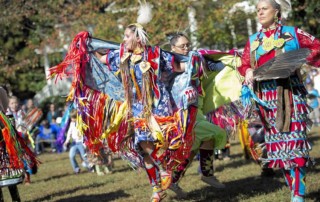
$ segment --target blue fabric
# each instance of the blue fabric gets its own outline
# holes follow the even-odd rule
[[[251,101],[251,99],[255,100],[258,104],[266,108],[269,108],[266,103],[257,97],[254,93],[247,85],[243,85],[241,91],[241,100],[244,107],[245,105],[245,107],[252,104]]]
[[[171,62],[173,60],[172,55],[167,52],[161,51],[160,53],[159,70],[158,85],[161,96],[157,105],[158,106],[153,106],[152,111],[153,114],[159,116],[168,116],[172,115],[173,111],[172,106],[170,100],[170,94],[166,88],[166,85],[161,78],[163,74],[168,73],[173,73],[173,68]],[[110,50],[108,53],[108,67],[112,72],[116,73],[119,69],[120,58],[119,54],[120,54],[118,50]],[[133,117],[137,118],[141,117],[143,112],[144,106],[137,98],[136,90],[134,85],[132,90],[133,94],[132,103],[132,107]],[[136,148],[139,148],[138,144],[143,141],[154,141],[149,130],[147,129],[143,131],[139,129],[135,129],[135,141]],[[130,61],[128,61],[129,70],[133,69],[136,80],[138,85],[141,90],[142,88],[142,81],[143,77],[142,72],[140,68],[140,61],[134,64]]]
[[[285,46],[282,48],[286,51],[285,52],[296,50],[300,48],[299,42],[298,42],[296,34],[295,27],[289,26],[282,26],[281,29],[281,35],[288,36],[289,38],[289,36],[293,37],[293,39],[287,41],[286,39]],[[259,46],[256,51],[256,61],[258,61],[260,57],[261,56],[265,54],[266,54],[266,52],[263,48],[262,46]],[[249,41],[250,39],[250,44],[257,39],[257,35],[261,32],[258,32],[250,36]],[[264,33],[262,31],[258,39],[262,40],[263,37],[266,37]],[[278,34],[276,33],[274,37],[274,39],[278,39]]]
[[[69,156],[70,162],[74,172],[77,172],[79,170],[79,166],[76,160],[76,154],[79,153],[81,157],[81,158],[85,163],[86,167],[89,168],[89,166],[85,150],[84,146],[82,142],[78,142],[78,143],[72,145],[69,152]]]
[[[39,129],[40,133],[36,136],[35,144],[35,148],[36,152],[40,152],[41,150],[41,142],[43,141],[47,141],[51,140],[50,143],[52,149],[55,149],[55,142],[58,132],[59,134],[60,128],[57,124],[50,124],[48,129],[49,130],[45,131],[45,127],[42,125],[40,125]]]
[[[313,107],[311,108],[315,109],[319,107],[319,101],[318,103],[319,95],[319,94],[317,90],[315,89],[310,90],[312,91],[308,91],[308,96],[309,94],[311,98],[310,98],[308,103],[310,107]]]
[[[216,71],[218,72],[222,70],[225,66],[222,62],[218,61],[217,62],[215,61],[207,60],[207,66],[210,71]]]

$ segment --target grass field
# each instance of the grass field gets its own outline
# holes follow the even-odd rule
[[[131,169],[126,162],[120,159],[115,159],[115,166],[114,173],[103,176],[97,176],[96,173],[90,173],[83,170],[79,175],[73,174],[67,153],[58,154],[44,153],[38,157],[42,161],[37,174],[31,177],[32,182],[30,185],[18,184],[20,195],[23,201],[57,201],[61,202],[108,201],[126,202],[141,201],[150,201],[151,192],[147,177],[144,171],[136,171]],[[198,161],[194,161],[179,185],[189,193],[187,197],[183,199],[176,199],[174,193],[168,190],[168,197],[163,201],[214,201],[229,202],[239,201],[256,202],[279,201],[290,202],[290,194],[289,190],[286,186],[280,170],[276,170],[276,176],[272,178],[260,177],[260,167],[251,160],[244,160],[238,139],[236,139],[232,141],[231,154],[231,159],[227,161],[215,160],[216,171],[216,175],[219,180],[226,184],[227,188],[223,190],[217,190],[208,186],[201,181],[197,171]],[[309,135],[313,148],[311,154],[318,163],[316,166],[307,170],[307,192],[306,201],[320,201],[320,128],[314,128]],[[7,188],[3,188],[5,201],[12,201]]]

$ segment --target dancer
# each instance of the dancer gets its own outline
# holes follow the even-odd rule
[[[183,197],[187,194],[183,192],[183,191],[178,184],[185,172],[187,168],[191,163],[197,153],[200,152],[200,158],[201,180],[206,183],[216,188],[225,188],[225,185],[219,182],[214,175],[213,163],[214,157],[214,150],[224,148],[226,141],[226,132],[219,127],[207,121],[202,110],[204,96],[198,96],[198,108],[195,129],[195,140],[193,144],[191,154],[189,158],[179,166],[177,170],[173,172],[173,180],[170,189],[176,193],[178,197]],[[172,36],[170,40],[171,50],[176,53],[184,55],[188,55],[190,48],[190,42],[188,38],[185,34],[181,33],[177,33]],[[207,68],[211,71],[217,72],[223,69],[224,67],[223,63],[219,62],[215,62],[208,60],[206,63]]]
[[[13,121],[12,119],[13,124],[17,130],[18,134],[19,135],[23,138],[25,142],[32,151],[34,147],[34,143],[33,139],[26,129],[24,121],[25,115],[23,111],[19,108],[19,99],[15,96],[10,96],[8,100],[8,108],[6,114],[8,117],[9,115],[13,117]],[[32,174],[36,174],[37,170],[37,166],[35,163],[32,168],[26,163],[28,162],[24,160],[25,170],[25,184],[28,185],[31,183],[30,175]]]
[[[11,118],[9,118],[4,114],[8,106],[8,99],[6,91],[0,86],[0,141],[0,176],[1,177],[0,184],[0,188],[8,186],[12,200],[13,201],[21,201],[17,185],[23,181],[24,173],[24,163],[26,163],[32,167],[33,165],[38,163],[34,156],[32,152],[25,143],[23,138],[19,136],[13,124],[10,119],[14,121],[12,114],[10,114]],[[3,197],[2,190],[0,190],[0,201],[4,201]]]
[[[285,5],[290,5],[289,1],[267,0],[259,0],[257,6],[257,16],[262,27],[260,31],[250,37],[245,47],[242,59],[242,65],[238,70],[245,78],[247,84],[254,82],[254,89],[259,99],[263,101],[259,105],[259,113],[265,129],[265,143],[267,150],[267,159],[265,159],[270,168],[281,168],[291,191],[292,201],[304,201],[305,192],[306,166],[310,165],[310,160],[309,153],[311,147],[307,140],[307,129],[311,127],[308,117],[309,109],[306,103],[306,90],[299,76],[299,73],[295,73],[286,78],[278,79],[281,75],[281,71],[271,79],[258,81],[254,79],[254,70],[276,57],[285,52],[293,51],[302,48],[308,48],[312,53],[306,58],[307,62],[313,66],[319,67],[320,44],[319,40],[299,28],[281,25],[282,13]]]
[[[192,132],[196,114],[196,105],[198,80],[193,75],[193,67],[197,67],[199,59],[196,55],[184,58],[190,61],[185,65],[176,60],[171,53],[163,51],[158,47],[152,47],[147,45],[148,40],[146,32],[141,24],[135,23],[127,26],[124,33],[123,44],[119,45],[91,38],[87,32],[81,32],[76,36],[64,61],[56,67],[51,68],[52,74],[62,75],[70,63],[74,64],[74,82],[68,100],[73,100],[78,111],[78,125],[81,131],[85,136],[88,148],[97,153],[103,145],[102,139],[108,138],[109,148],[114,152],[119,152],[123,158],[128,159],[134,167],[138,166],[145,168],[153,190],[152,201],[159,201],[166,196],[165,190],[171,185],[171,169],[189,156],[193,138]],[[171,93],[167,86],[167,79],[175,76],[174,72],[181,72],[182,80],[172,87],[177,93]],[[82,75],[86,73],[86,79],[82,81]],[[122,77],[120,82],[116,76]],[[95,58],[94,52],[100,59]],[[86,65],[91,64],[91,69]],[[87,41],[91,42],[88,46]]]

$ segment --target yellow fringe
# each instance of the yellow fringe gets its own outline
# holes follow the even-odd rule
[[[112,123],[110,125],[104,132],[101,136],[101,139],[107,138],[110,134],[118,130],[123,119],[125,117],[128,106],[128,104],[125,100],[120,106],[118,111],[112,114],[113,119],[111,119]]]

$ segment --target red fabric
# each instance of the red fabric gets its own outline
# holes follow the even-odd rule
[[[308,64],[313,65],[311,66],[319,67],[320,65],[320,41],[307,33],[303,32],[303,30],[302,33],[297,32],[298,28],[296,28],[296,33],[300,47],[301,48],[307,48],[311,50],[311,54],[307,57]],[[246,70],[251,67],[250,58],[250,41],[248,40],[244,49],[243,54],[241,59],[242,63],[242,64],[238,69],[239,73],[243,76],[245,76]],[[262,65],[266,62],[275,57],[275,50],[273,50],[261,56],[257,62],[258,67]],[[264,33],[267,37],[269,37],[277,30],[271,30]]]
[[[290,170],[287,170],[283,169],[284,175],[290,190],[291,192],[292,188],[292,178],[290,172]]]
[[[301,48],[308,48],[311,50],[311,54],[307,57],[308,64],[309,64],[316,67],[320,67],[320,43],[319,39],[315,38],[313,40],[313,36],[309,35],[308,33],[302,34],[297,31],[298,30],[296,27],[296,31],[298,38],[299,43]]]
[[[247,69],[251,68],[250,61],[250,41],[248,40],[245,46],[241,59],[242,64],[238,69],[239,73],[243,76],[245,76],[245,74],[247,70]]]
[[[145,169],[147,173],[149,180],[151,186],[155,186],[159,185],[160,179],[159,179],[160,177],[158,168],[155,166],[153,166],[150,168],[145,167],[147,168]]]

